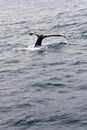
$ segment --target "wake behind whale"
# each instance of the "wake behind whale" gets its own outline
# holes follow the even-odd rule
[[[50,49],[57,49],[65,45],[67,45],[67,40],[66,42],[62,41],[64,42],[61,42],[57,43],[59,42],[53,43],[51,43],[49,42],[44,45],[35,47],[35,46],[30,44],[29,46],[25,47],[19,47],[13,48],[13,51],[42,51]]]

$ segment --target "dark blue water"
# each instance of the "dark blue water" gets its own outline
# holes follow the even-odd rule
[[[57,0],[14,0],[16,1],[8,0],[1,0],[0,3],[0,130],[87,130],[87,0],[62,0],[61,1]],[[43,40],[43,47],[40,49],[33,49],[35,48],[30,46],[35,44],[36,36],[29,36],[28,32],[35,32],[41,34],[61,34],[67,37],[67,40],[62,38],[50,38]]]

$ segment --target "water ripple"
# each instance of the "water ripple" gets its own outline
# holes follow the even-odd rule
[[[65,84],[61,83],[53,83],[49,82],[47,83],[36,83],[31,85],[34,87],[38,87],[46,89],[48,88],[49,90],[49,87],[65,87]]]
[[[46,0],[41,1],[41,0],[36,1],[32,0],[17,0],[13,1],[9,0],[1,0],[0,3],[0,66],[0,130],[14,130],[12,129],[20,130],[81,130],[86,130],[87,128],[87,72],[87,0],[75,0],[77,1],[69,0],[63,0],[59,1],[53,0],[50,1]],[[33,46],[33,51],[29,51],[29,46],[34,45],[35,41],[34,37],[28,36],[29,32],[35,32],[39,34],[61,34],[67,37],[67,40],[63,38],[52,38],[44,40],[43,43],[42,50],[40,49],[36,51]]]

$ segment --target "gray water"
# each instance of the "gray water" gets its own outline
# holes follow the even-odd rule
[[[0,130],[87,130],[87,1],[85,0],[36,0],[0,0]],[[43,40],[43,46],[45,45],[44,49],[34,50],[29,50],[28,48],[35,43],[36,37],[32,36],[33,37],[29,36],[29,32],[35,32],[41,34],[61,34],[67,37],[67,44],[63,38],[51,38]]]

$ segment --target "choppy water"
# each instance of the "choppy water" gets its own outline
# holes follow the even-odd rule
[[[87,130],[87,0],[44,0],[43,1],[39,0],[0,0],[0,130]],[[35,37],[30,37],[27,32],[34,32],[46,34],[61,34],[67,36],[67,44],[65,44],[64,39],[56,38],[49,38],[48,41],[46,40],[43,41],[43,45],[48,44],[44,49],[30,51],[29,48],[36,41]]]

